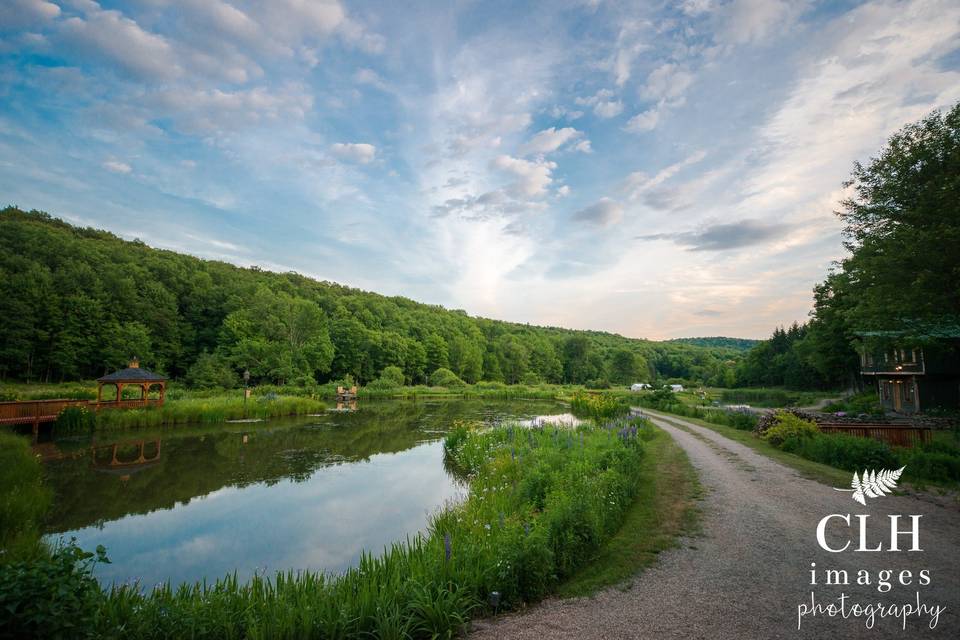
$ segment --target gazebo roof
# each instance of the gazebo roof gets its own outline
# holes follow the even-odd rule
[[[159,382],[166,381],[165,377],[142,368],[138,367],[127,367],[104,376],[97,379],[97,382],[103,383],[124,382]]]

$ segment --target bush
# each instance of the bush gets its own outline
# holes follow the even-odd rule
[[[230,389],[236,387],[238,383],[238,376],[226,359],[219,355],[205,352],[199,355],[193,365],[187,370],[185,378],[188,385],[197,388],[215,388]]]
[[[819,433],[810,437],[789,437],[780,445],[781,449],[813,461],[849,471],[868,469],[897,468],[903,465],[887,444],[873,439],[841,434],[828,434]]]
[[[461,387],[467,384],[452,371],[446,368],[438,368],[431,374],[429,382],[431,386],[440,387]]]
[[[575,415],[596,420],[611,419],[629,413],[629,406],[625,399],[610,395],[590,394],[578,392],[570,399],[571,409]]]
[[[526,372],[521,376],[520,383],[524,385],[531,386],[536,386],[541,384],[542,380],[538,374],[534,372]]]
[[[103,546],[98,547],[96,554],[83,551],[72,541],[59,546],[51,553],[33,559],[0,564],[0,638],[88,638],[101,637],[96,631],[95,618],[103,595],[91,569],[96,562],[108,562]]]
[[[781,447],[786,440],[791,439],[801,440],[810,438],[820,433],[815,422],[802,419],[793,414],[785,412],[776,412],[773,426],[766,430],[762,438],[774,446]]]
[[[405,385],[405,376],[402,369],[396,366],[386,366],[381,373],[379,380],[386,384],[390,385],[394,387],[399,387]]]

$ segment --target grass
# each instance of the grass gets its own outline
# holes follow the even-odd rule
[[[323,402],[309,398],[280,396],[278,397],[262,396],[244,403],[243,399],[219,397],[170,400],[159,406],[125,410],[102,410],[97,415],[97,429],[114,429],[188,423],[211,423],[237,419],[252,418],[260,419],[273,417],[310,414],[324,411],[326,406]]]
[[[558,594],[563,597],[576,597],[590,595],[603,588],[623,584],[653,563],[661,552],[676,546],[679,535],[692,535],[698,530],[699,512],[696,505],[702,490],[695,472],[684,451],[663,430],[655,429],[654,434],[646,443],[646,453],[639,464],[639,491],[625,514],[623,524],[617,533],[587,560],[587,564],[559,587]]]
[[[29,558],[37,556],[42,550],[39,540],[41,522],[51,502],[51,492],[42,484],[42,469],[39,461],[31,451],[27,439],[11,433],[0,431],[0,564],[19,558]]]
[[[818,463],[781,450],[754,435],[752,431],[739,430],[728,426],[714,424],[697,418],[683,417],[685,421],[708,428],[729,439],[740,443],[762,454],[798,471],[803,476],[831,486],[846,486],[850,480],[850,473],[824,464]],[[679,428],[684,428],[675,421],[671,414],[646,410],[653,414]]]

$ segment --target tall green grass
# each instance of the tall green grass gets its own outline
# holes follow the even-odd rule
[[[326,406],[323,402],[306,397],[263,396],[245,401],[241,398],[213,397],[209,398],[193,398],[167,401],[161,406],[125,410],[121,409],[101,410],[97,415],[97,429],[114,429],[190,423],[211,423],[239,419],[259,419],[283,416],[302,415],[324,411]]]
[[[36,557],[43,550],[40,540],[40,531],[43,518],[51,502],[51,492],[42,484],[42,469],[39,461],[30,449],[29,442],[26,438],[7,432],[0,432],[0,564],[16,559]]]

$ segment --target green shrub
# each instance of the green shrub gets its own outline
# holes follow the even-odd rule
[[[186,372],[186,381],[189,386],[199,388],[211,388],[230,389],[237,386],[239,379],[237,373],[226,359],[220,355],[204,352],[199,355],[194,363]]]
[[[405,385],[405,376],[402,369],[399,367],[390,365],[384,368],[379,379],[385,383],[390,384],[395,387],[399,387]]]
[[[96,630],[95,620],[98,608],[103,600],[103,594],[91,571],[95,562],[108,562],[103,546],[98,547],[96,554],[83,551],[72,540],[39,557],[0,564],[0,638],[60,638],[67,639],[100,637]]]
[[[0,564],[16,559],[34,557],[44,550],[40,542],[40,524],[51,502],[51,493],[42,483],[42,469],[39,461],[30,449],[29,442],[26,438],[10,433],[0,432]]]
[[[788,439],[802,440],[813,437],[820,432],[815,422],[804,420],[790,413],[784,412],[778,412],[775,416],[774,425],[766,430],[762,438],[774,446],[779,447]]]
[[[446,368],[437,368],[430,376],[429,382],[431,386],[440,387],[462,387],[467,384],[452,371]]]
[[[625,399],[611,395],[601,394],[590,394],[579,392],[572,396],[570,402],[573,413],[578,416],[598,420],[611,419],[629,413],[629,405]]]

